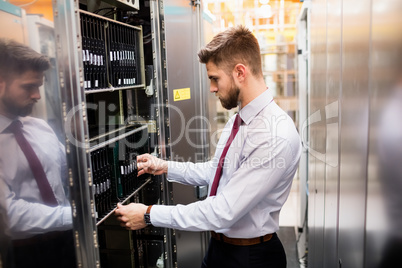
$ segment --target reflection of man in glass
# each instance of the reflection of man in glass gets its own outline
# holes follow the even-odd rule
[[[5,196],[9,228],[11,233],[13,248],[13,253],[16,267],[75,267],[75,261],[72,238],[72,218],[71,209],[63,187],[66,176],[66,164],[64,147],[59,141],[53,131],[45,121],[28,116],[32,111],[33,106],[40,98],[39,88],[43,83],[44,71],[50,67],[49,60],[44,56],[23,45],[10,40],[0,39],[0,180],[1,190]],[[27,151],[33,151],[39,161],[35,162]],[[31,149],[25,149],[22,139],[26,142]],[[45,174],[39,180],[37,173]]]

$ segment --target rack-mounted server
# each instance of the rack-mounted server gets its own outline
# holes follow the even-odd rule
[[[137,177],[137,168],[136,159],[137,155],[149,152],[149,141],[148,126],[140,126],[128,127],[124,129],[125,133],[114,137],[109,137],[109,139],[92,147],[90,155],[92,171],[93,187],[93,191],[95,198],[95,206],[98,221],[101,221],[112,212],[118,202],[123,202],[147,181],[148,175]]]
[[[142,28],[115,21],[84,11],[80,11],[80,24],[82,39],[82,59],[84,67],[84,90],[94,90],[115,88],[144,87],[144,78],[143,53],[142,43]]]

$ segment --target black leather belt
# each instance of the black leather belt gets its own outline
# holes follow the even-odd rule
[[[224,235],[220,233],[217,233],[213,231],[211,231],[211,237],[216,240],[219,241],[230,244],[235,245],[247,246],[259,244],[268,241],[272,238],[273,234],[266,234],[268,235],[252,238],[231,238]]]

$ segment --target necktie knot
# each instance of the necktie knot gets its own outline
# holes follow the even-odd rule
[[[16,133],[21,132],[22,126],[22,125],[21,121],[17,120],[14,121],[10,124],[8,128],[12,133]]]

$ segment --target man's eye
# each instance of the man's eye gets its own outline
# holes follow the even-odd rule
[[[39,86],[33,85],[26,85],[24,88],[25,90],[30,91],[36,90],[38,87]]]

